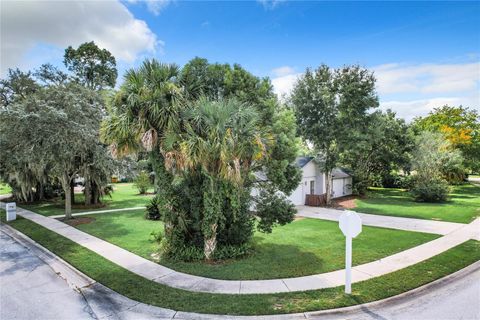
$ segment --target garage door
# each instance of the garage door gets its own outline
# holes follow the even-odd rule
[[[340,197],[344,195],[344,185],[343,178],[339,179],[333,179],[332,189],[333,193],[333,198]]]

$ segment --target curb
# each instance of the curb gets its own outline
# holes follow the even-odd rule
[[[453,282],[480,270],[480,260],[464,268],[446,276],[406,292],[380,300],[348,307],[300,313],[251,316],[235,316],[212,314],[202,314],[190,312],[183,312],[145,304],[128,298],[102,285],[81,272],[59,257],[22,233],[11,227],[1,222],[0,227],[0,231],[19,243],[41,259],[76,291],[82,292],[82,289],[91,290],[95,294],[96,288],[100,289],[99,294],[106,294],[101,291],[108,291],[108,294],[115,295],[118,300],[131,302],[142,307],[150,313],[160,313],[170,312],[174,315],[169,319],[294,319],[308,319],[314,317],[333,315],[347,315],[352,314],[366,308],[381,307],[390,304],[396,303],[401,303],[419,296],[429,290],[435,289]]]
[[[355,312],[365,308],[380,307],[385,305],[394,303],[398,304],[417,297],[421,295],[426,291],[439,288],[443,286],[465,277],[479,270],[480,270],[480,261],[477,261],[462,269],[426,284],[408,291],[401,293],[397,295],[379,300],[357,305],[342,308],[322,310],[321,311],[305,312],[306,317],[326,315],[341,314],[347,314]]]
[[[42,260],[58,275],[67,282],[68,285],[73,289],[79,292],[83,288],[87,287],[97,282],[86,275],[38,243],[12,227],[1,222],[0,227],[0,231],[10,237]]]

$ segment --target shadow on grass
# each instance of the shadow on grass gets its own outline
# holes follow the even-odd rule
[[[293,245],[277,244],[268,243],[260,244],[256,243],[252,253],[241,258],[218,261],[214,264],[203,261],[189,262],[174,261],[170,260],[161,261],[160,263],[175,270],[187,273],[216,279],[233,280],[263,280],[280,278],[295,277],[310,275],[320,272],[324,267],[324,261],[312,252],[304,251]]]

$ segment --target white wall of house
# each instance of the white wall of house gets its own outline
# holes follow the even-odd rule
[[[343,197],[341,196],[351,195],[352,193],[351,187],[352,183],[352,178],[350,177],[345,177],[341,178],[335,178],[333,179],[332,190],[333,195],[332,198]]]
[[[325,174],[314,161],[311,161],[301,168],[302,172],[302,178],[298,186],[288,198],[294,205],[305,205],[305,199],[307,194],[311,194],[311,185],[313,181],[313,194],[322,194],[326,192],[326,176]],[[333,198],[340,197],[351,194],[352,177],[343,177],[341,178],[334,178],[332,186]],[[257,195],[259,191],[254,188],[252,191],[252,196]],[[254,210],[254,206],[250,209]]]
[[[295,205],[304,205],[305,201],[306,195],[311,193],[311,183],[314,182],[314,194],[324,194],[326,191],[326,176],[325,174],[314,161],[311,161],[302,168],[302,178],[300,184],[292,194],[287,198]],[[351,189],[352,177],[334,178],[332,185],[333,198],[349,195],[352,193]]]

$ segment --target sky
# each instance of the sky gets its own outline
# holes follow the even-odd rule
[[[47,61],[61,67],[65,48],[93,40],[100,46],[112,52],[116,56],[120,83],[125,70],[139,65],[144,59],[151,58],[182,65],[196,56],[207,58],[210,62],[238,63],[257,76],[270,78],[278,96],[288,95],[297,78],[309,67],[314,69],[321,64],[337,67],[350,64],[358,64],[371,70],[377,78],[377,91],[382,109],[390,108],[408,121],[414,117],[425,115],[434,108],[445,104],[466,106],[480,111],[480,1],[459,2],[431,1],[423,2],[309,1],[181,1],[177,0],[27,1],[0,0],[0,73],[3,78],[9,68],[34,69]]]

